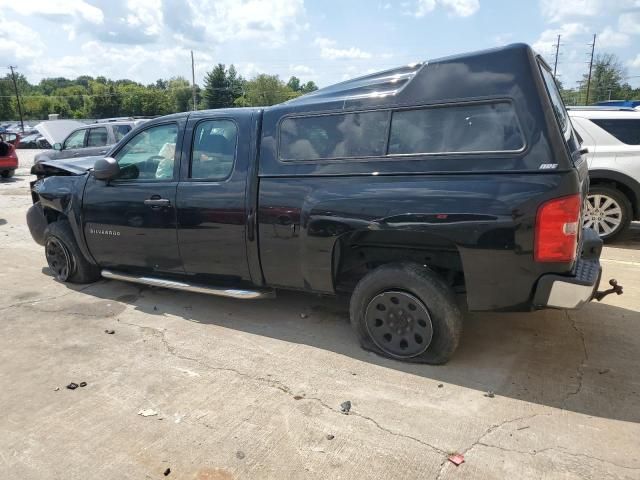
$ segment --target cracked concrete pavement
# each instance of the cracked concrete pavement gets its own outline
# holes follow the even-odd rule
[[[64,286],[49,276],[41,247],[32,242],[23,217],[29,203],[27,170],[21,169],[13,180],[0,182],[0,245],[3,256],[0,284],[5,299],[0,308],[0,466],[4,479],[160,479],[167,467],[173,479],[281,478],[399,478],[640,479],[640,292],[640,225],[635,224],[624,240],[604,249],[604,280],[615,276],[625,288],[625,294],[573,312],[543,311],[528,314],[480,313],[466,314],[464,335],[457,356],[446,366],[406,365],[361,351],[351,331],[345,301],[284,292],[275,300],[247,302],[151,288],[104,280],[88,286]],[[448,454],[463,453],[466,462],[458,467],[447,461]],[[340,412],[341,402],[352,401],[349,416]],[[71,391],[64,385],[83,381],[88,386]],[[155,409],[157,416],[141,417],[140,409]],[[483,395],[491,389],[494,399]]]

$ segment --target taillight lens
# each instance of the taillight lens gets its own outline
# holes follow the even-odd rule
[[[546,202],[538,209],[535,228],[535,236],[534,259],[538,262],[572,262],[576,256],[578,232],[580,225],[580,216],[581,196],[577,194],[570,196],[554,199]]]

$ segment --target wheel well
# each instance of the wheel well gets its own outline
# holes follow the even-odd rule
[[[465,292],[465,286],[462,262],[457,248],[454,243],[431,237],[421,233],[417,233],[410,235],[404,232],[369,232],[361,236],[357,235],[341,240],[334,251],[335,291],[351,292],[362,277],[372,270],[384,264],[403,262],[409,262],[427,266],[440,275],[456,292],[461,293]],[[396,238],[400,234],[402,239]]]
[[[47,225],[52,223],[63,219],[66,218],[65,215],[58,211],[54,210],[50,208],[45,208],[44,207],[43,212],[47,221]]]
[[[598,185],[605,186],[609,186],[618,190],[626,196],[630,203],[632,208],[633,215],[633,219],[636,220],[640,219],[640,211],[638,203],[638,199],[635,192],[628,186],[621,182],[609,179],[601,178],[592,178],[590,181],[590,186],[594,186]]]

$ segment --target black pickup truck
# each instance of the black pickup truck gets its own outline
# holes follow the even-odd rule
[[[539,308],[576,308],[619,287],[599,293],[601,241],[593,231],[581,229],[582,208],[588,188],[587,164],[547,64],[526,45],[515,45],[410,65],[341,83],[273,107],[200,111],[157,118],[129,133],[105,158],[41,163],[32,168],[40,179],[32,184],[33,205],[27,216],[33,239],[44,246],[48,264],[58,280],[85,283],[103,277],[245,299],[267,297],[277,289],[294,289],[328,295],[350,294],[350,318],[363,347],[394,358],[425,363],[445,363],[456,349],[462,328],[461,301],[471,310],[529,310]]]

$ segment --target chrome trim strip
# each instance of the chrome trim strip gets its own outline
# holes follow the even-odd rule
[[[212,295],[231,298],[242,299],[260,299],[275,298],[275,291],[271,290],[252,290],[210,287],[204,285],[190,284],[183,282],[173,280],[142,276],[139,276],[107,270],[102,270],[101,274],[104,278],[142,284],[152,286]]]

